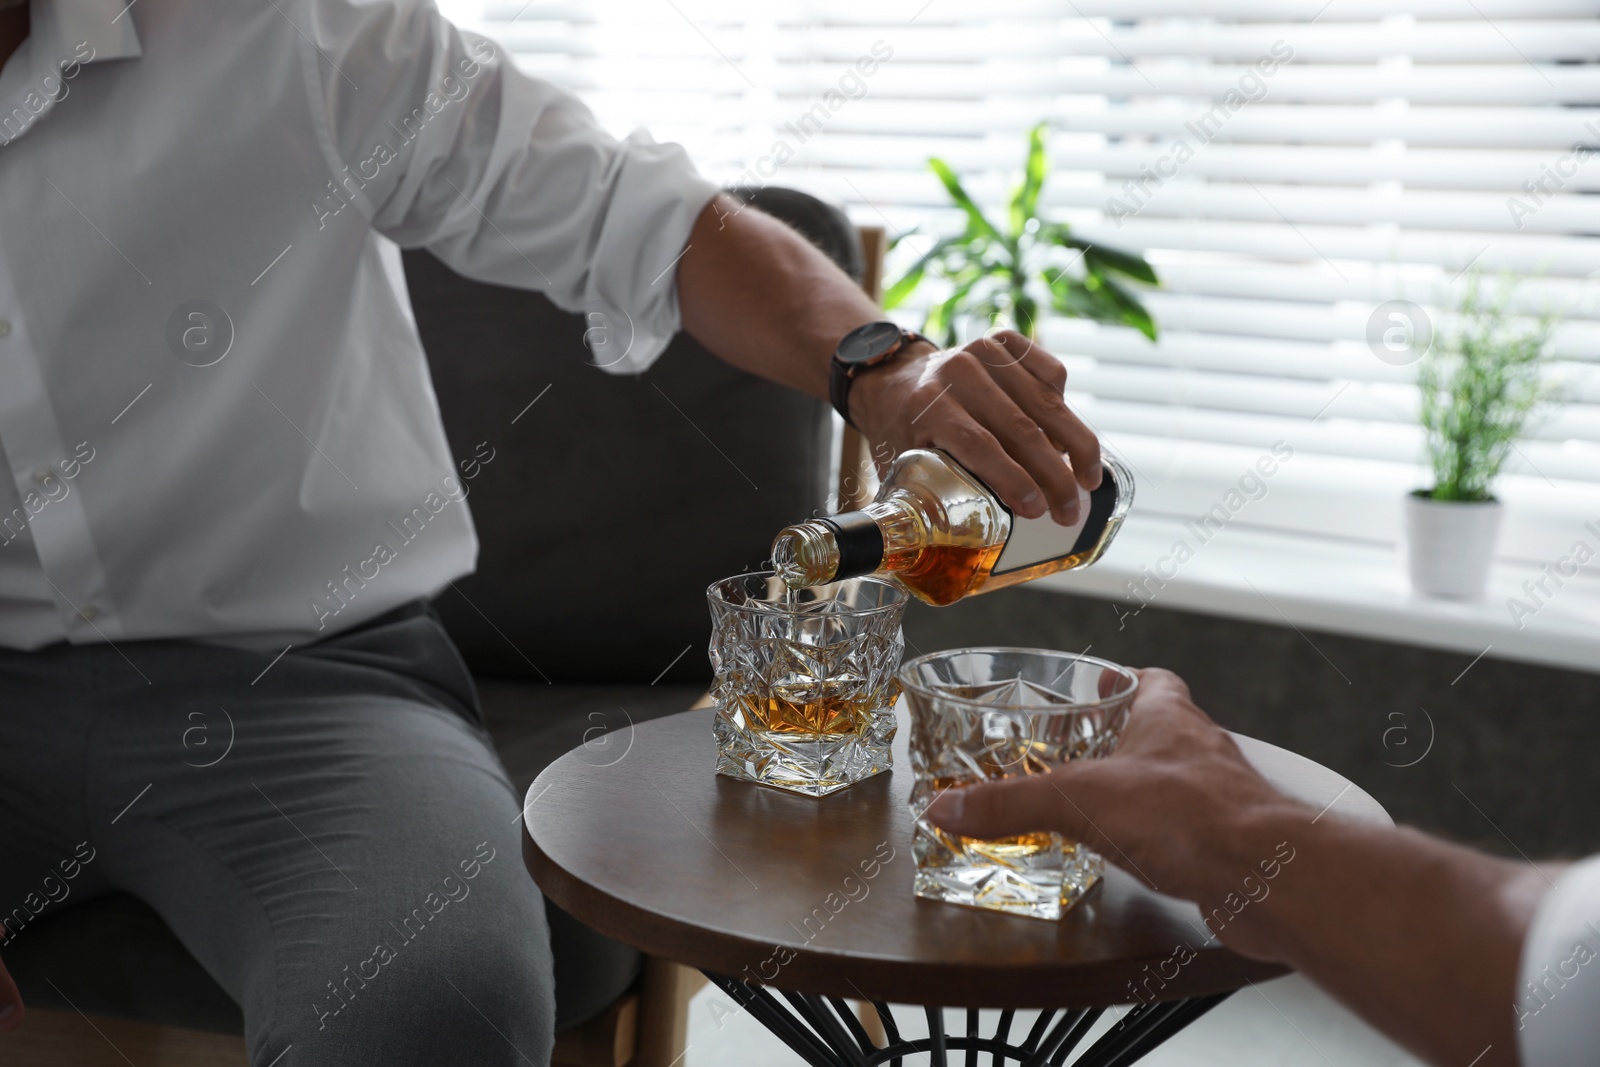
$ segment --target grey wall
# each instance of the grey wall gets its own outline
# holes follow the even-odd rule
[[[1011,588],[937,609],[913,603],[905,623],[908,655],[963,645],[1008,644],[1083,651],[1131,666],[1163,666],[1185,676],[1200,706],[1224,726],[1306,755],[1340,772],[1382,802],[1396,819],[1511,857],[1547,858],[1600,851],[1600,674],[1535,667],[1485,657],[1460,676],[1474,657],[1368,640],[1148,607],[1122,627],[1110,602],[1035,590]]]

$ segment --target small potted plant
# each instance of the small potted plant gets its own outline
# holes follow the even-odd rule
[[[1503,510],[1491,486],[1540,405],[1553,396],[1544,363],[1553,322],[1547,314],[1532,322],[1514,320],[1507,311],[1515,286],[1509,279],[1489,293],[1476,273],[1469,281],[1456,310],[1454,329],[1442,335],[1419,364],[1420,420],[1426,435],[1426,450],[1433,477],[1433,488],[1416,490],[1404,500],[1410,579],[1416,591],[1432,596],[1469,599],[1483,595],[1494,554]]]
[[[948,345],[959,344],[958,323],[963,317],[977,318],[987,326],[1008,325],[1035,339],[1042,299],[1060,315],[1129,326],[1155,341],[1157,325],[1125,279],[1159,286],[1157,274],[1142,256],[1074,237],[1068,224],[1047,222],[1039,215],[1039,203],[1050,165],[1046,146],[1048,124],[1040,123],[1030,131],[1022,180],[1013,192],[1004,224],[995,224],[983,213],[947,162],[934,157],[928,161],[954,204],[966,215],[963,233],[936,242],[885,292],[885,308],[901,306],[918,288],[930,271],[948,283],[949,290],[927,310],[922,331]]]

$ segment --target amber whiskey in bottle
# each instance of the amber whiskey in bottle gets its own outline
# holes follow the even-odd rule
[[[1058,526],[1048,514],[1034,520],[1014,515],[983,482],[939,449],[903,452],[894,462],[873,502],[863,509],[792,525],[780,532],[772,547],[773,569],[792,588],[820,585],[870,573],[892,578],[926,603],[940,605],[1095,562],[1110,544],[1132,502],[1134,486],[1128,470],[1112,457],[1103,457],[1103,480],[1097,490],[1080,492],[1080,515],[1075,526]]]

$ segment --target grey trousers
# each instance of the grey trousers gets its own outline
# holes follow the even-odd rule
[[[554,1012],[552,966],[544,904],[521,862],[518,798],[490,745],[469,673],[434,615],[418,606],[279,658],[177,640],[0,652],[0,918],[42,903],[41,913],[117,889],[151,904],[243,1010],[248,1053],[256,1066],[445,1064],[543,1066],[551,1053]]]

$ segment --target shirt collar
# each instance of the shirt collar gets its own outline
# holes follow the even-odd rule
[[[71,50],[81,43],[87,44],[91,58],[86,62],[141,57],[142,51],[130,11],[137,0],[127,4],[122,0],[33,0],[32,18],[34,22],[49,21],[50,36]]]

